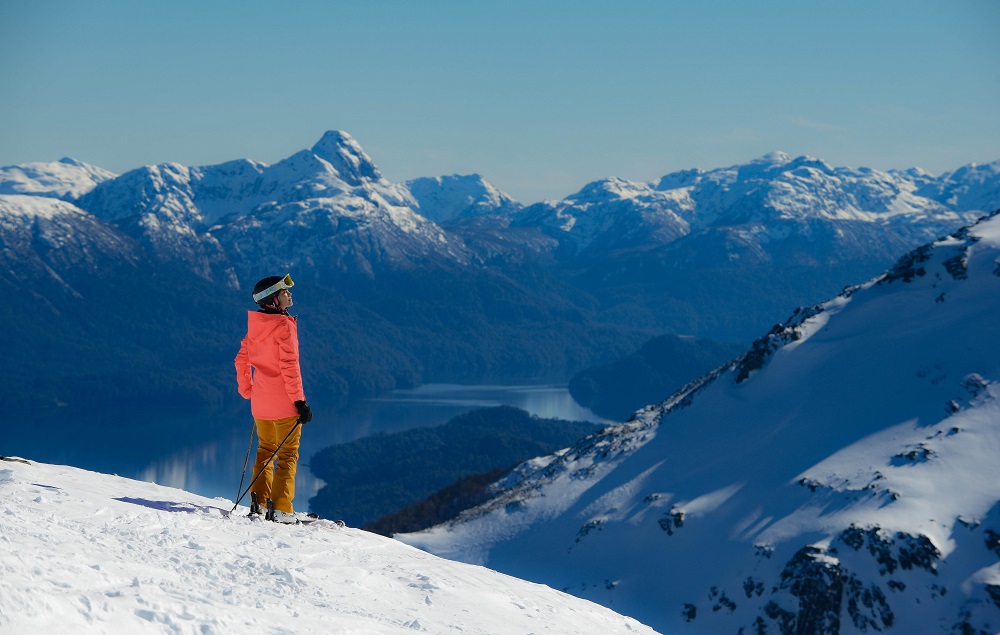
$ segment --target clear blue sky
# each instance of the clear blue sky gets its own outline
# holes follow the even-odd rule
[[[774,150],[817,156],[836,166],[899,168],[918,166],[938,174],[968,163],[1000,160],[1000,3],[996,0],[660,1],[588,1],[385,0],[268,2],[3,0],[0,4],[0,165],[73,157],[117,172],[161,162],[203,165],[244,157],[271,164],[314,143],[328,129],[341,129],[356,137],[390,181],[475,171],[524,203],[571,194],[591,180],[613,176],[646,181],[678,169],[720,167],[744,162]]]

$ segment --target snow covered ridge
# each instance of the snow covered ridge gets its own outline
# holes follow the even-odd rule
[[[0,167],[0,194],[19,194],[69,199],[78,198],[99,184],[117,177],[114,173],[70,158],[63,158],[58,161],[44,163],[40,162],[23,164],[14,166]]]
[[[319,280],[334,279],[348,271],[372,280],[380,270],[411,270],[430,265],[450,267],[510,260],[555,259],[602,258],[620,251],[678,247],[672,261],[708,266],[750,260],[836,265],[884,252],[895,253],[943,234],[1000,205],[1000,162],[983,166],[970,165],[938,178],[918,170],[882,172],[865,168],[834,168],[815,158],[772,153],[743,165],[670,174],[651,184],[613,178],[596,181],[564,199],[524,207],[477,175],[424,178],[401,184],[388,182],[358,142],[343,131],[327,131],[317,143],[270,166],[243,158],[216,165],[193,167],[167,163],[139,168],[118,176],[71,159],[47,164],[28,164],[0,169],[0,193],[63,197],[137,241],[159,263],[180,265],[204,279],[236,287],[269,268],[321,269],[307,274]],[[296,244],[292,261],[273,246]],[[630,264],[640,270],[658,266],[655,261]],[[799,236],[813,245],[800,254]],[[250,246],[268,248],[251,254]]]
[[[655,634],[652,629],[590,602],[482,568],[446,561],[379,536],[321,520],[307,526],[282,526],[244,518],[245,506],[229,517],[232,501],[206,499],[180,490],[71,468],[0,456],[0,564],[5,582],[0,587],[0,631],[14,633],[121,633],[226,634],[239,632],[317,634],[476,633],[486,635],[537,633]]]
[[[1000,206],[1000,161],[980,167],[974,164],[936,178],[918,170],[884,172],[867,168],[833,167],[816,158],[774,152],[745,164],[705,171],[695,169],[669,174],[652,183],[639,183],[613,178],[592,182],[578,192],[559,201],[547,201],[527,207],[515,216],[514,225],[538,225],[574,254],[593,246],[625,248],[655,237],[654,243],[663,243],[716,228],[741,228],[740,235],[761,234],[759,241],[783,237],[783,232],[809,233],[808,223],[837,223],[843,233],[850,223],[881,226],[923,235],[923,241],[940,235]]]
[[[420,214],[437,223],[446,223],[457,219],[494,214],[510,214],[523,207],[517,202],[478,175],[474,174],[465,176],[455,175],[431,178],[425,177],[407,181],[406,186],[417,202]]]
[[[57,275],[53,275],[52,265],[91,274],[107,265],[106,254],[118,262],[135,263],[140,257],[135,244],[112,227],[68,202],[48,197],[20,195],[0,195],[0,243],[4,247],[0,252],[0,265],[13,272],[23,286],[41,279],[52,278],[72,294],[76,293]]]
[[[431,551],[548,584],[615,608],[667,633],[995,633],[1000,631],[1000,476],[1000,328],[1000,215],[999,211],[968,228],[912,252],[889,271],[822,304],[798,312],[761,339],[747,353],[668,398],[558,454],[528,463],[499,485],[495,498],[447,525],[396,538]]]
[[[294,245],[304,261],[332,262],[332,271],[322,271],[320,275],[335,274],[360,262],[362,271],[373,270],[383,263],[408,268],[429,257],[465,264],[469,257],[461,242],[450,238],[440,227],[415,211],[417,203],[405,186],[388,182],[358,143],[345,132],[329,131],[312,147],[271,165],[241,159],[213,166],[189,167],[171,163],[142,167],[100,184],[76,201],[81,208],[115,225],[147,246],[160,262],[176,262],[191,268],[203,278],[236,284],[236,275],[249,269],[248,278],[256,278],[261,267],[289,268],[286,256],[275,255],[275,245]],[[249,254],[250,243],[267,243],[268,249]],[[260,262],[270,256],[273,262]]]
[[[917,169],[885,172],[866,168],[835,168],[816,158],[774,152],[745,164],[705,171],[696,169],[669,174],[650,184],[611,178],[593,182],[563,200],[540,202],[525,208],[477,175],[413,179],[402,185],[388,182],[358,142],[344,131],[327,131],[316,144],[272,165],[241,159],[213,166],[189,167],[168,163],[135,169],[119,176],[74,160],[0,168],[0,193],[61,196],[106,221],[114,223],[152,249],[160,260],[194,261],[199,276],[229,280],[234,272],[216,252],[239,255],[239,245],[216,241],[215,234],[233,234],[229,225],[235,222],[244,227],[258,215],[291,204],[325,212],[311,218],[320,232],[327,226],[339,227],[345,210],[371,210],[377,219],[362,224],[364,231],[335,241],[328,236],[315,259],[348,251],[363,251],[370,235],[383,245],[382,253],[362,255],[367,262],[398,259],[408,265],[407,255],[437,252],[441,257],[465,265],[471,256],[460,238],[435,226],[473,217],[489,217],[541,232],[556,240],[561,256],[667,244],[685,236],[718,227],[735,228],[732,240],[778,241],[790,232],[810,234],[809,222],[891,226],[911,245],[945,233],[1000,205],[1000,162],[983,165],[971,164],[937,178]],[[538,248],[537,238],[524,236],[525,248]],[[854,249],[863,236],[841,240]],[[290,213],[282,216],[299,225],[305,220]],[[343,223],[352,227],[357,214]]]

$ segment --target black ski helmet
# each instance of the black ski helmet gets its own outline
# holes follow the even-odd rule
[[[253,298],[256,304],[262,308],[276,308],[276,294],[281,290],[291,288],[294,284],[289,273],[284,276],[269,276],[262,279],[256,283],[253,289]]]

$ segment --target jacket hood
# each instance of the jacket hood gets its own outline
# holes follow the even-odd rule
[[[280,325],[286,320],[295,320],[292,316],[280,314],[271,314],[255,311],[248,311],[248,321],[247,338],[256,343],[261,341],[268,337],[272,331]]]

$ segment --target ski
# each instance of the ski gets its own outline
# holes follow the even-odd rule
[[[284,523],[275,520],[275,511],[272,499],[267,498],[267,510],[264,519],[272,521],[279,524],[296,525],[309,525],[321,519],[317,514],[313,513],[309,513],[305,515],[295,514],[295,523]],[[344,527],[347,525],[341,520],[331,521],[336,527]]]
[[[278,524],[297,525],[310,525],[321,519],[316,513],[300,514],[295,514],[295,523],[282,523],[274,520],[274,508],[272,499],[267,499],[266,507],[261,505],[255,493],[251,493],[251,500],[250,509],[246,516],[250,521],[255,522],[263,521],[274,522]],[[339,528],[347,527],[343,520],[341,520],[327,521]]]

